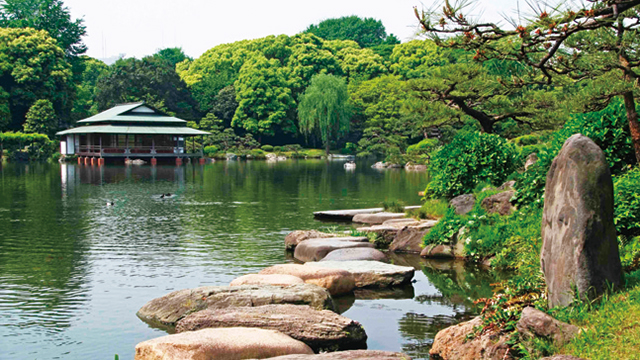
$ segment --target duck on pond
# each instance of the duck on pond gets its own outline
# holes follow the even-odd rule
[[[347,169],[355,169],[356,167],[356,163],[353,161],[349,161],[344,164],[344,168]]]

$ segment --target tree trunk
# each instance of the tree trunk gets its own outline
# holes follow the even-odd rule
[[[463,100],[459,99],[454,99],[453,101],[459,108],[461,110],[466,114],[477,120],[482,128],[482,131],[489,134],[493,133],[493,126],[495,122],[491,117],[480,111],[472,108],[467,105]]]
[[[635,105],[635,101],[633,96],[633,92],[629,91],[623,94],[624,101],[631,135],[636,157],[636,161],[640,164],[640,126],[639,117]]]
[[[326,156],[328,157],[330,153],[330,141],[327,141],[325,147],[326,145]]]

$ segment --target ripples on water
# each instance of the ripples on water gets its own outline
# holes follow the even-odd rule
[[[291,230],[334,227],[339,230],[348,227],[312,220],[313,210],[373,207],[385,200],[403,200],[411,205],[419,202],[416,193],[424,188],[427,178],[425,174],[396,171],[378,172],[360,164],[355,172],[345,172],[341,164],[318,161],[288,161],[274,166],[261,162],[225,162],[199,166],[107,166],[103,168],[55,164],[3,165],[0,174],[0,359],[112,359],[115,353],[122,359],[132,359],[135,343],[166,334],[143,323],[134,315],[145,302],[174,290],[205,285],[225,285],[237,276],[291,260],[283,250],[283,238]],[[361,321],[369,335],[368,348],[405,351],[419,359],[426,357],[433,337],[439,329],[468,318],[473,311],[471,304],[475,297],[488,294],[491,276],[449,264],[429,263],[414,257],[396,257],[393,262],[418,267],[415,284],[409,288],[374,294],[365,291],[340,299],[345,316]],[[159,195],[167,192],[175,195],[162,200]],[[108,201],[115,201],[115,206],[106,206]]]

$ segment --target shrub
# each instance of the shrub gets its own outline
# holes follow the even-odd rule
[[[552,140],[552,132],[548,131],[541,131],[539,132],[533,133],[525,135],[515,138],[511,140],[515,145],[520,146],[525,146],[541,144],[546,143]]]
[[[0,133],[0,147],[6,152],[4,155],[9,157],[14,160],[45,160],[51,157],[51,156],[56,150],[58,142],[50,140],[47,135],[35,133],[6,132],[4,133]]]
[[[260,147],[262,148],[261,149],[266,152],[272,152],[274,148],[272,145],[264,145]]]
[[[430,199],[425,202],[420,209],[414,210],[408,214],[415,218],[425,219],[439,219],[444,216],[448,209],[448,204],[445,200],[441,199]]]
[[[462,216],[456,214],[454,208],[449,208],[439,222],[427,232],[423,239],[424,245],[439,244],[450,244],[455,238],[463,224],[464,220]]]
[[[321,149],[308,149],[303,151],[303,155],[304,157],[313,158],[321,158],[325,155],[325,151]]]
[[[215,154],[220,150],[218,146],[214,145],[209,145],[204,148],[204,150],[203,150],[205,155],[210,157]]]
[[[290,145],[286,145],[283,147],[285,151],[291,152],[296,154],[303,151],[303,148],[298,144],[288,144]]]
[[[385,201],[381,203],[381,205],[385,211],[396,213],[403,213],[406,205],[403,201],[397,200],[393,201]]]
[[[451,143],[447,145],[437,152],[431,160],[430,168],[433,175],[432,181],[427,186],[426,193],[431,197],[452,197],[471,192],[480,183],[484,181],[499,186],[516,168],[516,151],[513,145],[497,135],[473,132],[464,132],[456,136]]]
[[[554,133],[552,142],[547,146],[542,147],[536,151],[539,159],[536,164],[523,174],[516,184],[517,193],[514,200],[517,205],[521,206],[530,204],[543,205],[541,201],[546,183],[546,176],[553,160],[557,155],[565,142],[570,136],[579,133],[589,137],[602,149],[611,169],[612,174],[616,175],[622,173],[629,165],[636,162],[625,112],[624,105],[620,100],[616,100],[602,111],[573,115],[563,128]]]
[[[262,159],[266,158],[265,152],[263,150],[259,149],[253,149],[249,151],[249,153],[253,158],[258,159]]]
[[[414,154],[418,155],[421,154],[427,154],[439,146],[439,141],[436,139],[428,138],[423,140],[416,144],[411,145],[407,147],[407,154],[413,155]]]
[[[273,151],[277,153],[280,153],[284,151],[283,147],[281,146],[275,146],[274,148],[273,146]]]
[[[614,220],[618,234],[626,239],[640,235],[640,168],[636,167],[616,179],[614,186]]]
[[[347,155],[351,155],[356,154],[357,150],[357,145],[353,143],[349,142],[348,141],[345,145],[345,146],[341,151],[341,153]]]

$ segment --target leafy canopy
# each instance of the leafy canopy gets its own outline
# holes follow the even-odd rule
[[[352,40],[358,43],[362,47],[371,47],[384,44],[393,45],[401,43],[394,34],[387,35],[385,28],[381,21],[373,18],[363,18],[353,15],[339,18],[329,19],[323,21],[316,25],[310,25],[305,31],[305,33],[310,33],[327,40]]]

